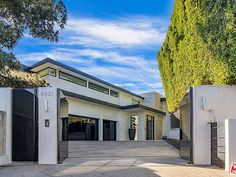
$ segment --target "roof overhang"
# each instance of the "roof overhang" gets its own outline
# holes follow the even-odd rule
[[[123,106],[119,106],[121,105],[114,104],[100,100],[93,98],[82,95],[67,91],[63,90],[61,90],[64,95],[70,97],[86,101],[93,103],[102,105],[118,109],[125,110],[131,110],[135,111],[146,110],[153,112],[154,112],[163,116],[167,115],[166,114],[165,112],[149,107],[144,105],[138,104]]]
[[[166,115],[166,113],[157,109],[152,108],[141,104],[136,104],[132,105],[124,106],[120,107],[120,109],[125,110],[135,110],[133,111],[137,110],[135,111],[140,110],[146,110],[157,113],[158,114],[164,116]]]

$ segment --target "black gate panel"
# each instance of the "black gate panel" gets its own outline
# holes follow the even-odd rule
[[[12,102],[12,160],[15,161],[37,161],[38,159],[38,117],[37,106],[38,102],[36,94],[36,89],[13,89]]]
[[[218,133],[217,132],[218,127],[217,122],[213,122],[215,123],[211,123],[211,163],[215,165],[217,165],[223,167],[225,166],[225,164],[223,160],[218,157],[218,153],[225,153],[223,152],[219,152],[219,148],[220,146],[218,144],[218,140],[219,138],[223,138],[224,137],[219,137]]]
[[[116,123],[115,121],[103,120],[103,140],[106,141],[116,141]]]

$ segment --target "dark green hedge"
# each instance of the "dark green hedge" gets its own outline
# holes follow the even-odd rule
[[[183,96],[190,86],[196,85],[229,84],[235,84],[236,72],[236,0],[175,0],[175,2],[170,26],[169,26],[167,35],[162,47],[158,54],[158,58],[159,66],[166,95],[169,111],[173,112],[178,109],[179,104]]]

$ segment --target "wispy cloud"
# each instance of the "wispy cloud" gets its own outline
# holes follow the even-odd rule
[[[137,17],[137,19],[133,17],[124,18],[112,20],[90,19],[78,18],[80,19],[70,19],[68,24],[63,34],[71,33],[66,39],[62,39],[62,44],[69,45],[74,45],[76,44],[81,45],[85,45],[91,47],[120,47],[124,48],[127,47],[131,47],[157,45],[161,45],[164,40],[166,34],[164,29],[166,29],[167,23],[157,18],[153,18]]]
[[[34,52],[18,53],[17,57],[25,64],[30,64],[48,57],[63,62],[89,74],[93,75],[137,93],[142,93],[148,91],[158,91],[163,93],[162,85],[156,59],[156,54],[157,47],[161,45],[164,40],[166,33],[168,21],[156,17],[136,16],[111,19],[83,18],[70,18],[68,24],[61,34],[61,41],[57,44],[38,41],[34,41],[34,49],[40,48],[42,50],[35,50]],[[145,51],[152,51],[152,55],[147,55]],[[144,54],[139,51],[144,49]],[[29,38],[28,42],[33,38]]]
[[[147,91],[151,91],[156,90],[163,92],[156,60],[154,59],[143,58],[142,56],[137,56],[123,55],[119,53],[115,52],[105,52],[101,50],[89,49],[79,50],[67,48],[56,48],[45,52],[36,52],[19,55],[18,54],[18,58],[24,63],[28,63],[34,61],[39,61],[44,58],[49,57],[61,62],[70,64],[74,67],[80,70],[105,80],[139,93]]]

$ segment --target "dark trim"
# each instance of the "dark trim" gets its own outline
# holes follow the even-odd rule
[[[193,87],[190,87],[190,92],[189,90],[190,98],[190,135],[191,139],[190,146],[190,161],[194,162],[193,161],[193,110],[194,112],[193,108],[194,110],[193,105],[193,100],[194,102],[193,97]]]
[[[166,102],[166,98],[160,98],[161,103],[162,102]]]
[[[57,161],[58,163],[62,163],[60,159],[60,139],[59,141],[60,133],[60,89],[56,89],[57,95]]]
[[[116,104],[114,104],[100,100],[93,98],[85,96],[78,94],[63,90],[61,90],[65,96],[67,96],[83,100],[94,103],[99,104],[110,107],[118,109],[122,109],[122,110],[138,108],[147,110],[160,114],[160,115],[165,116],[166,114],[165,112],[149,107],[148,107],[144,105],[138,104],[125,106],[121,106]]]
[[[100,118],[91,117],[90,115],[90,117],[81,115],[69,114],[68,113],[68,118],[71,116],[83,118],[94,119],[99,120]]]
[[[144,105],[138,104],[133,104],[135,105],[122,106],[119,108],[124,110],[129,109],[133,109],[138,108],[148,110],[159,114],[164,116],[167,114],[165,112],[152,108]]]
[[[136,97],[143,99],[145,98],[141,96],[131,92],[125,89],[112,84],[95,77],[81,71],[73,68],[69,66],[54,60],[50,58],[46,58],[42,60],[33,65],[28,68],[27,67],[25,71],[31,71],[32,69],[42,65],[46,63],[50,63],[66,69],[83,76],[87,78],[91,79],[106,85],[114,88],[129,94]]]
[[[68,91],[62,90],[63,94],[66,96],[67,96],[83,100],[98,104],[100,104],[111,107],[116,108],[120,109],[118,108],[121,106],[107,102],[93,98],[89,97],[74,93]]]
[[[59,70],[59,78],[66,81],[79,85],[85,87],[87,87],[88,83],[86,80],[80,78],[67,73],[63,72]],[[85,86],[81,84],[79,84],[75,82],[71,81],[73,80],[68,80],[61,77],[60,78],[60,73],[62,73],[69,76],[74,78],[79,79],[86,82],[86,85]]]

